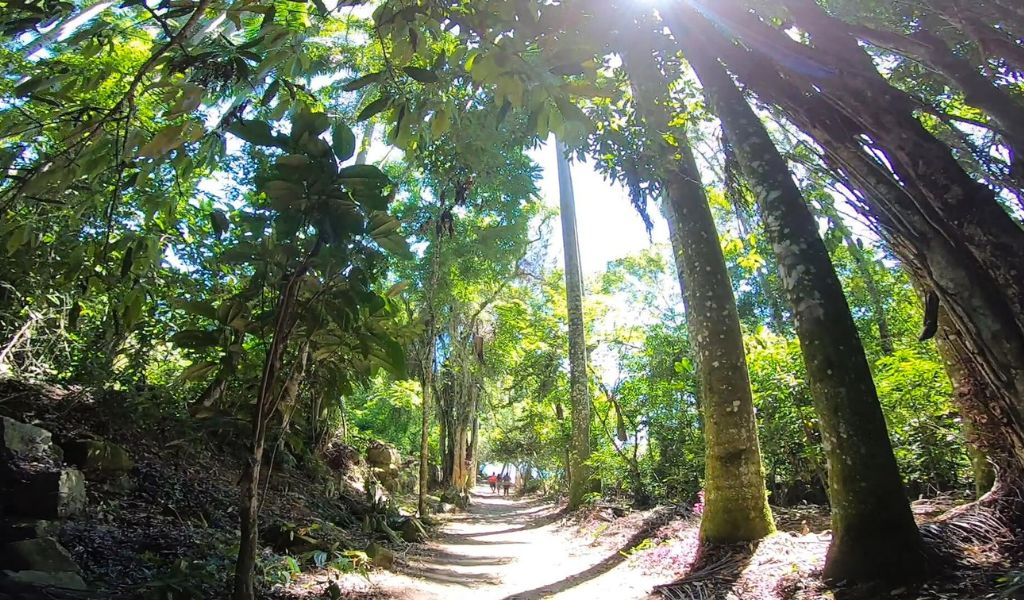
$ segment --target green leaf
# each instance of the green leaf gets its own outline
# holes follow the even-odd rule
[[[385,96],[381,96],[369,104],[358,114],[356,120],[360,122],[365,121],[380,113],[387,109],[391,101],[391,99]]]
[[[327,115],[321,112],[311,112],[307,107],[303,106],[292,118],[292,128],[290,136],[292,140],[297,142],[302,139],[304,135],[309,134],[310,137],[317,137],[327,130],[330,125],[330,121]]]
[[[274,180],[266,183],[263,187],[263,191],[271,201],[276,208],[289,208],[297,204],[304,196],[305,192],[304,188],[300,185],[280,180]]]
[[[43,78],[31,78],[16,86],[14,90],[14,96],[20,98],[28,96],[50,84],[50,80]]]
[[[438,109],[431,120],[431,133],[434,138],[440,137],[450,129],[451,123],[450,115],[446,109]]]
[[[338,177],[343,180],[348,179],[363,179],[378,180],[386,183],[389,179],[387,175],[382,172],[379,168],[373,165],[359,164],[361,165],[350,165],[339,170]]]
[[[165,116],[169,119],[186,114],[190,113],[197,109],[200,105],[206,92],[204,88],[187,82],[183,87],[181,96]]]
[[[439,79],[438,75],[433,70],[411,66],[407,66],[402,69],[409,77],[420,83],[437,83]]]
[[[286,140],[274,133],[270,124],[264,121],[255,120],[251,121],[246,121],[238,120],[227,127],[227,131],[232,134],[251,144],[259,146],[271,146],[286,147]]]
[[[6,248],[8,256],[13,254],[30,239],[31,230],[28,225],[23,225],[11,231],[6,242]]]
[[[173,306],[194,315],[202,316],[213,320],[217,320],[217,310],[211,303],[202,301],[178,300],[171,302]]]
[[[388,289],[386,293],[387,297],[395,297],[402,293],[405,290],[409,288],[411,282],[405,281],[394,284]]]
[[[307,156],[300,154],[292,154],[290,155],[281,156],[276,159],[275,163],[278,168],[291,169],[301,168],[306,166],[311,162]]]
[[[214,230],[215,235],[219,239],[230,229],[230,222],[226,214],[220,210],[215,210],[210,213],[211,224]]]
[[[145,297],[145,293],[139,288],[135,288],[129,294],[126,300],[122,316],[124,321],[124,325],[127,329],[131,329],[138,321],[142,313]]]
[[[341,88],[345,91],[356,91],[380,80],[383,73],[381,72],[377,72],[375,73],[371,73],[348,82]]]
[[[219,333],[215,331],[197,330],[191,329],[189,330],[183,330],[173,335],[169,340],[174,344],[180,347],[190,349],[202,349],[216,346],[219,342]]]
[[[394,339],[380,335],[375,337],[383,348],[388,366],[397,379],[406,378],[407,372],[406,355],[403,347]]]
[[[160,131],[147,143],[138,150],[138,157],[158,158],[187,143],[193,142],[201,138],[204,132],[203,126],[196,121],[190,121],[169,125]]]
[[[349,159],[355,154],[356,146],[356,138],[352,130],[344,122],[336,121],[333,128],[332,135],[333,151],[338,160],[343,162]]]

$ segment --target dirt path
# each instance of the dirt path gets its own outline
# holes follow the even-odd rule
[[[469,512],[452,518],[437,541],[401,561],[400,572],[375,575],[372,580],[379,591],[390,597],[420,600],[523,600],[545,598],[604,598],[620,600],[647,598],[649,590],[655,583],[629,567],[619,549],[602,547],[593,536],[578,534],[573,527],[559,525],[560,515],[554,505],[537,500],[505,499],[492,494],[486,486],[475,489]]]

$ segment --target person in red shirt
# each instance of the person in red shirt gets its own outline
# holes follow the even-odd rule
[[[496,473],[492,472],[488,478],[488,482],[492,493],[496,493],[497,491],[498,478]]]

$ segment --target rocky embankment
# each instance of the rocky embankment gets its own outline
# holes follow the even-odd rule
[[[85,591],[87,587],[81,576],[81,570],[68,551],[56,540],[62,521],[87,510],[86,479],[101,485],[129,487],[133,484],[129,474],[134,465],[128,453],[120,446],[100,439],[69,440],[62,445],[55,444],[51,432],[44,428],[5,417],[0,417],[0,541],[0,591],[11,589],[23,591],[39,588],[40,592],[48,588]]]

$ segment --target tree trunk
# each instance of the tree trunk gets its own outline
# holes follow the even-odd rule
[[[810,91],[799,103],[826,101],[830,110],[814,119],[846,120],[846,135],[860,144],[868,143],[885,155],[886,168],[891,169],[908,192],[909,209],[922,211],[943,237],[961,245],[984,269],[1005,296],[1020,328],[1024,323],[1024,232],[997,201],[993,191],[969,176],[944,144],[931,135],[913,115],[919,104],[881,77],[871,60],[845,28],[835,26],[820,6],[804,3],[809,9],[793,10],[798,24],[811,35],[815,48],[799,44],[732,0],[715,3],[712,13],[718,24],[758,50],[746,54],[773,73],[785,73],[786,79]],[[721,34],[698,13],[680,4],[671,15],[694,25],[693,30],[705,41]],[[758,52],[769,58],[765,61],[758,60]]]
[[[434,228],[429,283],[429,289],[425,290],[426,302],[426,329],[420,377],[422,398],[419,473],[420,477],[419,482],[417,509],[418,516],[423,517],[428,516],[427,498],[429,487],[429,433],[431,397],[434,390],[434,367],[436,344],[435,314],[433,305],[440,274],[441,235],[438,228]]]
[[[962,355],[988,389],[1007,433],[1003,441],[1011,446],[1020,463],[1024,465],[1024,333],[1019,322],[1012,291],[1001,286],[987,268],[974,259],[961,238],[944,230],[945,221],[926,205],[916,201],[887,168],[865,150],[856,136],[857,125],[835,111],[831,103],[812,89],[780,76],[771,63],[756,53],[742,50],[718,34],[709,25],[700,29],[701,40],[727,61],[729,67],[763,98],[781,108],[788,118],[823,148],[822,158],[830,169],[855,185],[861,211],[880,226],[891,248],[917,278],[936,292],[949,313],[951,326],[963,346],[969,349]]]
[[[423,517],[428,515],[427,503],[429,467],[429,430],[431,394],[433,387],[434,337],[431,323],[428,327],[427,345],[421,378],[421,390],[422,399],[419,473],[420,477],[418,494],[417,511],[418,516]]]
[[[873,45],[898,53],[941,74],[963,93],[965,102],[984,111],[997,123],[1002,132],[1002,136],[1016,158],[1012,167],[1016,170],[1024,167],[1021,163],[1024,159],[1024,107],[1005,91],[984,77],[975,66],[957,56],[943,39],[924,28],[908,36],[859,26],[843,24],[836,19],[835,26],[847,25],[854,36]],[[787,0],[792,4],[798,0]]]
[[[1024,325],[1024,232],[997,201],[993,191],[969,176],[960,166],[947,147],[927,132],[913,114],[916,106],[905,94],[888,84],[853,37],[815,3],[804,0],[788,0],[791,13],[801,27],[809,33],[815,46],[833,58],[838,70],[836,74],[815,79],[815,83],[830,100],[832,105],[854,122],[885,154],[894,172],[912,193],[912,200],[923,208],[934,211],[947,237],[962,239],[965,246],[1007,293],[1020,325]],[[798,45],[781,32],[758,22],[757,31],[769,34],[781,48]],[[847,71],[845,65],[857,65],[855,70]]]
[[[925,571],[925,551],[906,497],[865,353],[840,283],[813,216],[769,134],[725,69],[685,32],[672,29],[686,57],[702,83],[709,106],[718,115],[729,138],[738,141],[736,147],[741,166],[761,210],[768,242],[772,245],[793,314],[822,435],[828,465],[833,534],[824,569],[826,578],[852,580],[913,578]]]
[[[585,495],[591,490],[590,473],[586,463],[590,454],[590,404],[586,364],[587,360],[583,311],[583,292],[582,275],[576,225],[574,194],[570,168],[565,147],[556,138],[555,147],[557,159],[567,301],[570,375],[571,431],[571,451],[568,507],[572,511],[581,505]]]
[[[706,442],[706,476],[705,505],[700,532],[701,542],[719,544],[757,540],[774,531],[774,524],[768,503],[742,335],[730,280],[714,221],[692,152],[684,133],[675,134],[676,147],[663,142],[663,133],[672,131],[667,112],[657,101],[665,87],[665,80],[647,47],[622,57],[635,89],[638,108],[646,121],[650,141],[663,159],[662,174],[666,204],[673,235],[681,241],[675,245],[682,265],[686,314],[691,340],[697,355]]]
[[[252,433],[248,460],[243,470],[241,481],[242,489],[239,506],[240,528],[239,552],[236,562],[233,600],[255,600],[255,583],[254,579],[258,547],[259,485],[264,452],[267,428],[276,408],[277,381],[280,370],[280,363],[292,331],[294,310],[300,280],[309,268],[309,262],[320,251],[321,241],[317,240],[316,244],[304,262],[290,277],[280,293],[276,306],[276,321],[272,340],[266,354],[252,422]]]
[[[363,134],[355,160],[355,164],[366,164],[369,149],[372,144],[375,126],[374,121],[368,120],[364,127]]]

